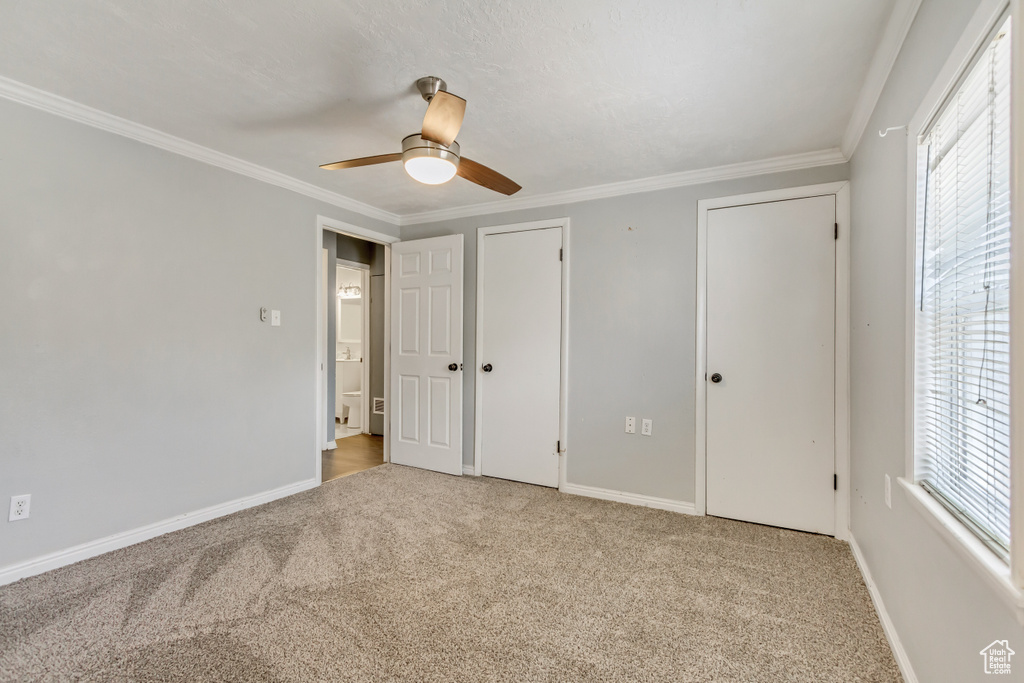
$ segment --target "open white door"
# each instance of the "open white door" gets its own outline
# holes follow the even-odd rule
[[[463,320],[463,238],[461,234],[392,244],[391,295],[391,372],[390,409],[391,462],[458,475],[462,474],[462,419],[463,403],[462,380]]]

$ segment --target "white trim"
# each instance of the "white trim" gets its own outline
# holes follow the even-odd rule
[[[63,550],[47,554],[22,562],[0,568],[0,585],[8,584],[23,578],[39,574],[154,538],[175,531],[308,490],[319,485],[319,479],[309,479],[260,493],[175,516],[161,521],[112,535]]]
[[[851,389],[851,247],[852,226],[851,221],[851,185],[846,181],[836,192],[836,221],[839,226],[839,235],[836,246],[835,353],[835,447],[836,451],[835,468],[838,484],[835,497],[835,523],[834,532],[837,539],[846,540],[850,537],[851,425],[852,400]]]
[[[562,493],[617,502],[692,515],[699,515],[693,503],[661,498],[575,484],[565,484],[558,489]]]
[[[8,99],[71,120],[112,133],[276,186],[394,225],[399,225],[399,216],[318,186],[140,124],[84,105],[4,77],[0,77],[0,97]]]
[[[334,232],[376,243],[387,245],[400,241],[400,237],[395,236],[383,233],[325,216],[317,215],[317,228],[320,232],[324,229],[328,229]]]
[[[361,433],[370,434],[371,404],[370,399],[370,329],[370,269],[368,264],[361,276],[362,315],[361,354],[362,361],[361,394]]]
[[[834,194],[836,198],[836,222],[840,225],[836,249],[835,368],[835,472],[839,479],[835,496],[834,537],[843,540],[849,537],[850,465],[850,250],[850,185],[848,181],[837,182],[702,200],[698,200],[697,231],[697,258],[695,360],[695,508],[698,514],[706,514],[706,354],[706,336],[707,222],[708,212],[713,209]]]
[[[482,328],[483,319],[480,313],[483,301],[484,239],[487,235],[555,228],[560,229],[562,241],[561,284],[560,364],[559,429],[560,450],[558,486],[560,491],[566,482],[567,462],[568,379],[569,296],[570,220],[567,216],[546,220],[482,227],[477,229],[476,312],[476,357],[478,364],[484,353]],[[482,476],[482,419],[483,397],[479,368],[474,368],[474,442],[472,472],[474,476]]]
[[[336,258],[335,261],[336,261],[335,265],[350,269],[353,269],[363,271],[369,271],[370,265],[345,259]]]
[[[932,496],[919,485],[911,482],[902,476],[897,479],[913,506],[938,533],[944,542],[989,584],[995,591],[999,598],[1010,607],[1019,623],[1024,624],[1024,591],[1013,585],[1008,565],[996,555]]]
[[[841,142],[840,149],[846,159],[851,158],[860,141],[918,11],[922,0],[898,0],[891,13],[878,46],[872,58],[868,71]]]
[[[385,375],[384,398],[385,398],[383,456],[386,463],[390,461],[389,400],[390,352],[390,245],[399,241],[399,238],[324,216],[317,215],[315,238],[317,255],[315,308],[316,331],[316,406],[315,473],[317,483],[322,479],[322,451],[320,446],[323,442],[325,431],[325,408],[323,395],[326,369],[324,353],[321,342],[323,332],[325,303],[323,299],[322,263],[323,235],[325,230],[384,245],[385,301],[384,305],[385,329],[384,371]],[[369,420],[369,413],[364,411],[366,425]],[[364,357],[368,359],[368,349],[364,349]]]
[[[1024,245],[1024,38],[1019,21],[1024,15],[1024,0],[1014,0],[1012,8],[1013,16],[1017,18],[1012,33],[1013,62],[1012,67],[1012,120],[1011,139],[1013,143],[1011,154],[1011,244]],[[1011,251],[1010,307],[1011,339],[1024,340],[1024,249],[1014,247]],[[1018,504],[1011,507],[1011,537],[1019,539],[1012,547],[1011,568],[1014,585],[1024,587],[1024,502],[1024,498],[1018,497]],[[1011,405],[1024,406],[1024,344],[1018,343],[1011,348]],[[1024,443],[1024,409],[1011,412],[1011,443]],[[1011,478],[1020,486],[1024,486],[1024,457],[1016,457],[1011,460]]]
[[[862,575],[894,657],[905,683],[917,683],[918,679],[896,629],[888,613],[879,591],[872,577],[866,561],[854,537],[850,534],[849,543],[855,561]]]
[[[474,465],[469,465],[463,464],[463,468],[462,473],[466,476],[480,476],[476,473]]]
[[[825,150],[682,172],[545,194],[432,211],[402,215],[399,220],[401,226],[479,216],[516,210],[553,206],[618,196],[707,183],[746,177],[846,163],[847,159],[838,148]]]

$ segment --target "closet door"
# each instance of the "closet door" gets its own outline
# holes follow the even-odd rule
[[[707,225],[707,287],[706,496],[707,514],[826,534],[834,534],[835,412],[835,197],[833,195],[710,210]]]
[[[479,247],[482,251],[479,297],[477,304],[480,355],[478,359],[477,378],[482,474],[557,488],[559,476],[558,458],[561,346],[561,228],[551,228],[485,235]]]

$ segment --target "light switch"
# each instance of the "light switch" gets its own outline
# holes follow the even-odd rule
[[[281,314],[279,310],[271,310],[271,326],[280,326],[281,322]]]

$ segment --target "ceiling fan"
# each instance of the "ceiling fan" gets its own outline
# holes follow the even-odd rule
[[[330,170],[352,168],[401,160],[407,173],[417,181],[427,184],[442,184],[457,175],[481,186],[506,195],[513,195],[522,188],[513,181],[497,172],[461,155],[460,145],[454,141],[461,127],[467,101],[446,91],[446,82],[436,77],[424,77],[416,81],[417,88],[428,105],[420,133],[407,136],[402,141],[402,152],[353,159],[321,165],[320,168]]]

